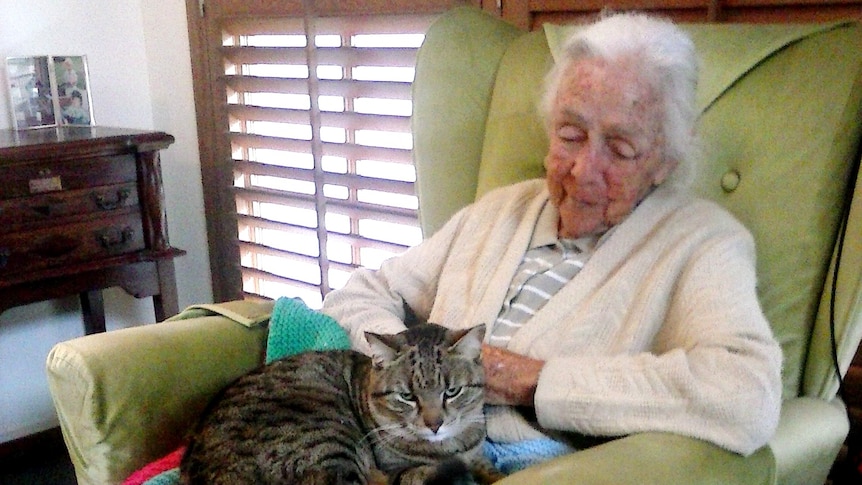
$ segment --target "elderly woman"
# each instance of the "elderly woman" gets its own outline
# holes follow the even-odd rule
[[[545,161],[546,177],[495,190],[455,215],[442,229],[421,244],[384,263],[378,271],[358,269],[345,287],[328,295],[323,309],[349,330],[355,348],[368,351],[362,331],[396,332],[404,328],[405,303],[420,317],[450,327],[489,326],[482,358],[486,369],[489,439],[498,444],[548,439],[571,445],[574,436],[614,437],[642,431],[662,431],[700,438],[741,454],[750,454],[767,442],[777,425],[781,396],[781,353],[756,298],[755,249],[749,231],[717,205],[686,195],[683,180],[694,159],[695,91],[698,67],[692,41],[673,24],[642,15],[617,14],[578,30],[565,46],[564,55],[549,75],[543,105],[550,145]]]

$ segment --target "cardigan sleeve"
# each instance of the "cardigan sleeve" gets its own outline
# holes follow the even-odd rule
[[[324,300],[322,312],[335,319],[350,335],[352,348],[367,354],[371,351],[363,334],[367,331],[391,335],[404,329],[405,304],[421,319],[427,319],[434,301],[441,269],[467,209],[465,207],[430,238],[402,253],[383,262],[379,270],[359,268],[354,271],[344,287],[329,293]]]
[[[734,452],[747,455],[767,443],[777,426],[781,397],[781,352],[757,300],[753,241],[745,230],[707,240],[686,262],[673,282],[663,282],[671,288],[666,295],[667,312],[649,351],[607,356],[572,356],[548,359],[541,374],[535,399],[537,417],[542,427],[600,436],[618,436],[643,431],[659,431],[683,434],[712,442]]]

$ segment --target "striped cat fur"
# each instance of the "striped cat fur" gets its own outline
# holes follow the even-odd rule
[[[483,412],[484,378],[480,357],[485,325],[458,331],[423,322],[395,335],[365,334],[374,352],[371,358],[352,350],[311,351],[278,360],[241,377],[215,397],[194,429],[181,465],[181,483],[188,485],[283,484],[322,485],[345,484],[400,485],[476,483],[490,483],[502,477],[483,457],[482,446],[486,432]]]

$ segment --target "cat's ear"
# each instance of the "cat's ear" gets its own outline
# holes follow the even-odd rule
[[[372,355],[371,355],[374,366],[380,366],[387,363],[392,362],[395,358],[401,345],[401,343],[397,335],[390,335],[378,334],[370,332],[365,332],[366,339],[371,349]]]
[[[450,348],[451,351],[468,359],[477,360],[481,355],[481,350],[486,328],[484,323],[466,330],[452,331],[454,343]]]

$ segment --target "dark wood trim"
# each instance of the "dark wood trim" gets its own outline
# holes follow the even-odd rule
[[[231,174],[226,172],[225,167],[229,168],[229,160],[221,159],[225,151],[218,146],[225,143],[223,118],[217,115],[214,103],[218,74],[213,75],[213,59],[217,59],[219,38],[219,33],[216,22],[208,20],[217,15],[218,1],[208,2],[208,13],[201,17],[197,0],[187,0],[187,13],[192,65],[202,181],[214,301],[219,302],[242,298],[242,286],[237,239],[237,230],[233,197],[229,190],[232,183]]]
[[[501,17],[519,28],[525,30],[529,29],[532,23],[532,15],[530,1],[528,0],[504,0],[502,3]]]
[[[650,11],[684,22],[730,22],[757,23],[820,22],[862,17],[862,1],[858,0],[641,0],[581,0],[577,2],[569,0],[503,0],[502,18],[523,29],[539,29],[546,22],[556,23],[575,22],[590,18],[603,9],[633,10]],[[491,4],[495,4],[497,0],[484,0],[485,9],[494,14]]]
[[[322,16],[396,14],[404,13],[419,14],[440,12],[458,5],[467,5],[481,6],[482,0],[311,0],[316,14]],[[213,4],[217,4],[218,15],[237,17],[267,16],[294,16],[301,17],[304,13],[304,0],[282,0],[277,2],[270,0],[207,0],[209,13],[214,13]],[[197,1],[193,3],[197,11]]]
[[[83,317],[85,334],[89,335],[106,331],[106,320],[104,306],[103,294],[101,288],[80,293],[81,308]]]

